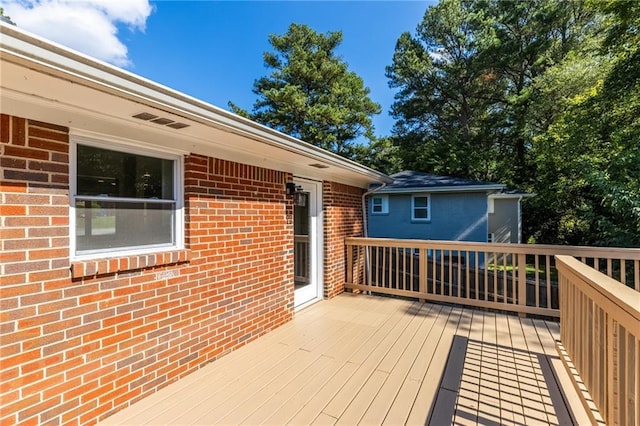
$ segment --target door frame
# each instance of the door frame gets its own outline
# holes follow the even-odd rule
[[[322,197],[322,182],[314,180],[298,177],[294,177],[293,182],[297,185],[302,186],[304,190],[310,192],[310,208],[309,210],[311,223],[309,224],[310,250],[309,258],[310,262],[309,273],[313,291],[303,301],[296,301],[295,288],[294,291],[294,310],[296,311],[316,302],[323,299],[324,293],[323,267],[324,265],[324,234],[323,236],[324,223]]]

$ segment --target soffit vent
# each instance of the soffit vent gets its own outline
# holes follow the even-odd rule
[[[150,113],[144,112],[131,116],[134,118],[142,120],[151,122],[155,124],[166,126],[175,129],[182,129],[190,126],[190,125],[172,120],[167,118],[161,117]]]
[[[317,163],[312,163],[314,164],[309,164],[309,166],[314,167],[320,169],[325,169],[330,167],[328,166],[323,164]]]

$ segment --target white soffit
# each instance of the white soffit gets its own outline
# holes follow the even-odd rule
[[[364,187],[373,182],[392,182],[388,176],[238,116],[115,67],[95,60],[9,26],[0,23],[1,36],[0,41],[0,105],[2,113],[38,120],[68,127],[73,131],[116,137],[188,153],[200,154],[262,167],[290,172],[295,175],[320,180],[329,180]],[[186,128],[176,129],[132,117],[141,113],[148,113],[180,123],[188,124]]]

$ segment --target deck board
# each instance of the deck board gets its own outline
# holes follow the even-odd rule
[[[478,310],[364,295],[345,294],[328,301],[323,301],[297,313],[293,321],[229,354],[104,420],[103,425],[178,424],[182,425],[211,424],[320,424],[460,424],[562,424],[579,423],[585,415],[563,372],[555,348],[559,333],[557,324]]]

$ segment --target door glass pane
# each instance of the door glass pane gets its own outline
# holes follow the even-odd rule
[[[309,192],[303,193],[305,202],[294,206],[294,277],[296,288],[310,284],[310,239],[309,235],[310,213]]]

